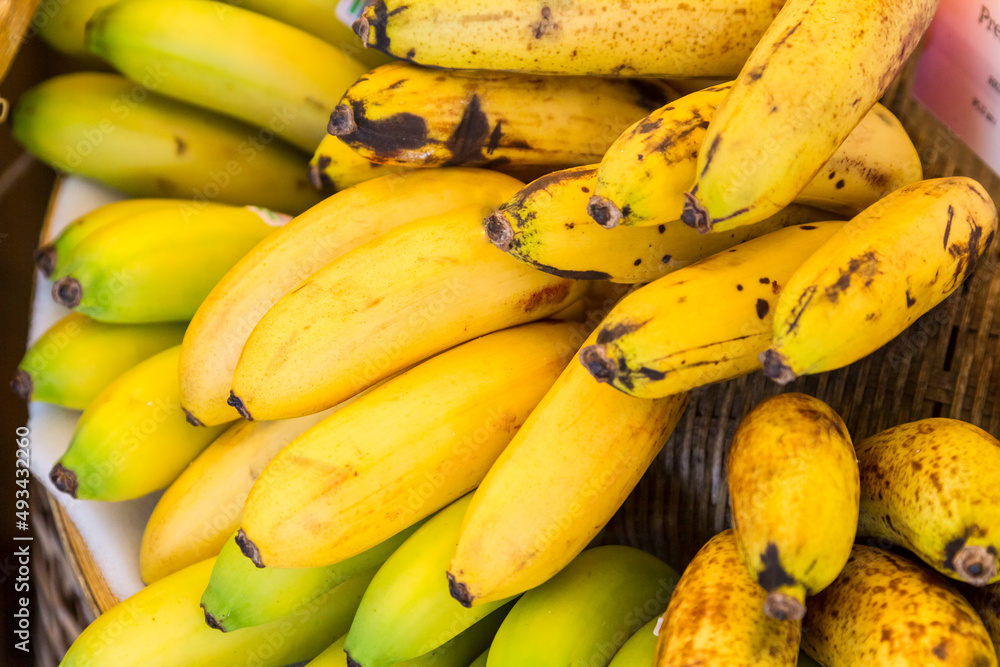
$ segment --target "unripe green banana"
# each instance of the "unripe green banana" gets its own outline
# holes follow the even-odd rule
[[[608,667],[649,667],[653,663],[657,638],[655,630],[659,624],[661,616],[657,616],[644,625],[630,637],[614,656]]]
[[[19,364],[17,373],[11,384],[14,391],[25,401],[39,401],[56,404],[71,409],[83,410],[111,383],[124,372],[151,356],[168,348],[179,345],[187,323],[167,323],[124,325],[102,323],[80,313],[70,313],[54,324],[32,344]]]
[[[231,119],[169,99],[115,74],[85,73],[64,74],[41,83],[22,94],[12,112],[13,134],[33,155],[58,170],[91,178],[135,196],[185,198],[202,202],[210,200],[239,205],[257,205],[292,214],[299,213],[321,199],[309,183],[306,167],[308,156],[261,130]]]

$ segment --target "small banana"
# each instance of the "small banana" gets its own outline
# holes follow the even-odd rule
[[[266,311],[301,281],[342,254],[400,225],[464,205],[497,206],[521,186],[521,182],[504,175],[482,170],[457,168],[453,169],[423,170],[376,179],[333,195],[267,237],[244,256],[215,286],[194,315],[183,342],[180,369],[183,405],[193,423],[215,425],[232,419],[232,409],[227,403],[238,358],[248,336]]]
[[[246,418],[275,419],[307,414],[329,407],[383,378],[443,350],[486,333],[549,316],[584,295],[588,283],[558,278],[530,268],[497,250],[484,235],[482,206],[471,206],[418,220],[397,228],[345,254],[310,276],[275,304],[254,327],[236,365],[229,402]]]
[[[844,570],[834,583],[811,599],[802,630],[802,648],[825,667],[851,667],[855,665],[967,665],[971,667],[995,667],[998,663],[989,635],[973,608],[944,578],[896,554],[857,544]]]
[[[197,430],[186,423],[179,402],[177,367],[180,348],[175,346],[148,358],[120,376],[100,393],[82,414],[73,433],[68,449],[52,468],[50,478],[57,489],[75,498],[102,500],[122,500],[136,498],[168,486],[194,458],[220,434],[223,426]]]
[[[400,62],[374,68],[350,87],[331,115],[328,130],[371,162],[408,166],[543,165],[558,168],[597,162],[618,135],[631,124],[677,95],[661,82],[574,77],[551,77],[491,71],[442,71]]]
[[[763,609],[768,616],[780,620],[804,618],[806,597],[826,588],[841,571],[850,554],[858,524],[859,486],[858,464],[847,427],[838,414],[822,401],[800,393],[788,393],[768,398],[754,407],[738,426],[727,455],[726,475],[732,509],[733,525],[742,558],[751,575],[768,593]]]
[[[700,231],[725,230],[762,220],[788,204],[819,172],[899,73],[934,15],[939,0],[917,0],[902,3],[891,0],[860,0],[846,6],[838,0],[788,0],[755,46],[728,95],[710,123],[699,150],[695,181],[686,194],[682,219]]]
[[[725,233],[702,235],[675,219],[655,227],[620,227],[610,230],[599,227],[587,214],[587,205],[596,183],[596,164],[553,172],[527,185],[484,221],[487,235],[494,245],[533,267],[550,274],[568,278],[633,283],[649,282],[673,271],[745,241],[792,224],[830,219],[830,213],[808,206],[790,205],[768,220]]]
[[[471,0],[458,4],[434,0],[417,3],[400,0],[377,0],[368,4],[354,28],[365,45],[409,62],[436,67],[467,69],[497,69],[560,74],[683,78],[735,75],[783,4],[780,0],[711,0],[695,4],[678,0],[638,0],[626,4],[577,0],[559,3],[512,0]]]
[[[492,644],[487,662],[488,667],[521,667],[527,665],[542,667],[560,667],[566,665],[606,666],[630,636],[665,610],[679,575],[670,567],[652,555],[631,547],[610,545],[584,551],[554,577],[521,597],[502,623]]]
[[[240,207],[204,202],[189,202],[187,206],[163,208],[133,215],[103,226],[87,235],[76,244],[53,275],[52,296],[57,303],[105,322],[132,323],[188,321],[215,285],[240,258],[277,227],[290,220],[288,216],[257,207]]]
[[[714,537],[702,547],[682,574],[671,599],[658,632],[654,667],[687,667],[693,665],[717,665],[729,667],[793,667],[798,659],[801,622],[797,620],[778,621],[763,613],[766,593],[750,575],[741,558],[735,533],[727,529]]]
[[[314,187],[322,191],[337,192],[366,181],[390,174],[399,174],[409,168],[395,165],[384,165],[373,162],[361,156],[336,136],[326,134],[317,146],[309,165],[310,180]]]
[[[881,347],[961,286],[974,270],[979,258],[993,242],[998,222],[996,206],[981,184],[964,176],[926,180],[897,190],[856,216],[799,267],[778,298],[773,317],[773,340],[761,359],[766,375],[783,384],[801,375],[818,373],[844,367]]]
[[[910,550],[936,570],[948,576],[979,586],[998,581],[998,550],[1000,546],[1000,494],[992,475],[1000,464],[1000,441],[976,426],[955,419],[931,418],[896,426],[864,440],[856,445],[861,477],[861,509],[858,534],[878,538],[885,538]]]
[[[184,333],[185,323],[170,323],[127,325],[107,324],[96,321],[80,313],[70,313],[54,324],[32,344],[19,364],[17,372],[11,384],[14,391],[25,401],[42,401],[72,409],[83,410],[110,384],[123,373],[149,357],[168,348],[179,345]]]
[[[681,394],[655,401],[639,400],[596,382],[579,364],[571,361],[491,468],[475,492],[447,573],[453,596],[463,604],[474,607],[524,592],[552,578],[587,546],[616,512],[666,442],[687,407],[687,396]],[[593,333],[583,345],[595,340]]]
[[[835,234],[846,223],[818,222],[782,229],[744,243],[649,283],[622,298],[601,324],[595,344],[581,350],[580,361],[597,379],[634,396],[645,398],[660,397],[749,373],[762,367],[758,356],[770,343],[775,304],[798,266]]]
[[[636,631],[615,654],[608,667],[649,667],[653,663],[657,638],[656,629],[659,624],[661,616],[657,616]]]
[[[42,82],[21,95],[12,112],[13,136],[39,159],[57,170],[90,178],[137,197],[188,198],[199,202],[214,201],[238,205],[257,205],[295,215],[319,201],[320,196],[310,184],[304,166],[308,157],[265,132],[234,120],[165,97],[115,74],[83,72],[61,75]]]

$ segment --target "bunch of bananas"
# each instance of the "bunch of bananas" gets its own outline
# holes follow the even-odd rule
[[[854,445],[840,416],[814,397],[784,393],[755,407],[733,438],[727,466],[734,527],[708,542],[682,574],[638,548],[594,543],[677,427],[693,389],[759,370],[780,383],[848,365],[882,346],[961,286],[996,236],[998,211],[981,184],[960,176],[925,180],[916,149],[896,117],[876,103],[930,22],[935,1],[831,0],[464,2],[377,0],[361,3],[177,0],[69,0],[66,17],[41,31],[56,48],[102,60],[119,72],[65,74],[26,93],[13,111],[14,134],[38,157],[59,169],[99,180],[136,197],[100,208],[76,220],[35,254],[57,303],[73,311],[29,348],[13,385],[21,396],[83,410],[68,449],[49,474],[56,488],[79,499],[122,501],[165,489],[143,533],[139,562],[146,588],[102,615],[72,644],[63,665],[330,665],[579,666],[795,665],[801,648],[822,664],[996,665],[997,616],[981,621],[947,576],[988,595],[997,581],[1000,500],[988,481],[1000,468],[1000,443],[972,425],[940,418],[902,425]],[[906,548],[927,566],[855,541],[860,537]]]

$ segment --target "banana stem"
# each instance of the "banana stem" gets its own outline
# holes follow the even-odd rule
[[[11,388],[20,398],[26,402],[30,400],[33,388],[33,383],[29,373],[19,368],[10,384]]]
[[[607,229],[611,229],[618,226],[623,216],[622,211],[612,202],[606,197],[594,195],[589,199],[588,206],[588,213],[598,224]]]
[[[805,605],[801,602],[793,597],[784,593],[775,591],[769,593],[764,605],[763,610],[766,615],[780,621],[788,620],[795,621],[799,621],[803,619],[806,611]]]
[[[78,480],[74,472],[66,468],[60,463],[57,462],[51,470],[49,475],[50,479],[56,488],[74,498],[77,498]]]
[[[359,37],[364,48],[368,48],[368,39],[370,28],[369,20],[363,16],[361,16],[352,23],[352,29],[358,37]]]
[[[357,131],[357,126],[352,108],[345,104],[338,104],[331,113],[327,129],[329,134],[335,136],[343,136],[351,134]]]
[[[585,347],[580,351],[579,356],[580,361],[583,365],[598,382],[612,383],[616,377],[616,365],[614,361],[608,357],[603,346],[598,344]]]
[[[975,586],[984,586],[997,575],[996,557],[991,553],[988,548],[980,545],[964,545],[954,557],[953,562],[956,572],[962,580]]]
[[[54,244],[47,244],[33,251],[33,259],[36,266],[42,273],[47,278],[51,276],[55,269],[57,258],[56,250]]]
[[[80,304],[82,299],[82,287],[78,280],[70,276],[66,276],[53,283],[52,292],[53,299],[59,304],[70,309],[74,308]]]

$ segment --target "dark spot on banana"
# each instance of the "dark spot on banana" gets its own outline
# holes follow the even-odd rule
[[[851,286],[852,277],[856,275],[864,280],[864,286],[869,286],[878,272],[879,262],[874,252],[868,252],[858,257],[852,258],[849,262],[846,270],[842,271],[837,281],[832,286],[825,288],[825,294],[828,300],[835,303],[838,299],[841,292],[845,291]]]
[[[182,407],[182,411],[184,412],[186,421],[193,426],[200,427],[204,425],[199,419],[186,408]]]
[[[395,82],[389,86],[387,88],[391,90],[396,89],[402,86],[408,79],[404,78]]]
[[[658,227],[658,233],[662,234],[665,232],[666,228],[666,226],[662,224],[661,223]]]
[[[646,323],[644,322],[640,323],[636,322],[623,322],[603,327],[599,332],[596,340],[599,345],[604,345],[614,341],[639,329]]]
[[[673,255],[667,254],[661,258],[661,263],[665,264],[669,262],[671,260],[672,256]]]
[[[235,538],[236,543],[245,557],[251,560],[258,569],[266,567],[261,558],[259,549],[248,537],[240,527]]]
[[[494,128],[489,137],[486,153],[491,155],[499,145],[500,140],[503,135],[501,128],[502,121],[498,120]]]
[[[748,78],[752,83],[762,78],[763,74],[765,70],[765,66],[762,65],[754,69],[747,73]]]
[[[741,284],[737,284],[736,287],[737,291],[743,291],[744,288],[743,287]]]
[[[450,595],[464,607],[468,608],[471,607],[473,599],[467,587],[464,583],[458,581],[452,573],[448,571],[447,575],[449,591]]]
[[[783,385],[788,383],[795,379],[796,375],[787,364],[784,356],[774,350],[769,349],[760,354],[759,358],[762,364],[765,375],[776,382]]]
[[[226,630],[223,626],[207,609],[204,604],[200,604],[203,611],[206,624],[210,627],[219,631],[226,632]]]
[[[836,189],[842,189],[846,184],[844,179],[838,180],[835,185]]]
[[[756,303],[756,309],[757,315],[759,319],[763,319],[767,315],[769,311],[769,305],[767,301],[763,299],[758,299]]]
[[[569,223],[564,223],[564,227],[568,230],[571,230],[575,228],[575,223],[571,222],[567,222]]]
[[[652,118],[648,117],[639,123],[637,131],[643,133],[651,133],[658,129],[662,124],[662,119],[658,118]]]
[[[835,171],[831,171],[828,177],[828,179],[832,180],[836,176],[836,172]]]
[[[185,141],[180,137],[174,135],[175,147],[176,155],[180,156],[186,152],[187,146]]]
[[[463,115],[451,136],[446,140],[445,145],[451,153],[451,157],[443,166],[456,166],[474,163],[482,163],[485,159],[482,150],[487,141],[490,131],[488,119],[482,110],[479,95],[473,95],[466,105]]]
[[[541,21],[534,26],[534,39],[540,39],[548,30],[557,28],[559,26],[553,23],[551,15],[551,10],[548,6],[544,6],[541,10]]]
[[[534,292],[523,299],[517,304],[524,312],[529,313],[542,307],[563,301],[571,289],[571,285],[567,280],[559,283],[547,286]]]
[[[808,231],[817,229],[817,227],[812,225],[800,225],[799,229]]]
[[[384,0],[376,0],[370,7],[374,19],[369,19],[365,16],[369,13],[367,9],[362,17],[367,25],[361,24],[361,19],[355,22],[355,32],[362,38],[362,42],[372,46],[382,52],[388,53],[391,45],[387,33],[388,11]],[[372,30],[374,34],[374,43],[372,43],[371,36]]]
[[[759,279],[760,284],[766,285],[770,283],[770,279],[766,277],[764,277]]]
[[[64,467],[61,463],[57,462],[50,471],[49,476],[54,486],[60,491],[69,495],[74,498],[77,498],[78,484],[78,480],[76,474],[72,471]]]
[[[590,193],[590,189],[588,187],[584,186],[580,188],[583,193]]]
[[[403,112],[376,120],[367,118],[365,103],[358,101],[352,101],[349,108],[354,127],[353,131],[336,135],[351,146],[363,146],[380,157],[394,157],[403,151],[419,149],[428,143],[426,119],[411,113]],[[331,134],[334,134],[334,118],[331,114]],[[338,109],[347,106],[338,104]],[[344,128],[350,128],[349,123]]]
[[[857,104],[859,104],[861,100],[861,98],[856,98],[852,103],[852,107],[857,106]]]
[[[777,281],[772,281],[771,284],[771,290],[774,295],[778,295],[780,291],[780,287]]]
[[[777,112],[779,108],[777,105],[773,105],[768,113],[773,114]]]
[[[667,373],[644,366],[638,369],[637,372],[642,375],[653,381],[659,381],[664,379]]]
[[[607,229],[615,228],[620,222],[623,216],[622,212],[615,204],[605,197],[595,195],[589,199],[587,209],[589,214],[598,224]]]
[[[694,228],[701,234],[710,232],[712,228],[712,221],[706,209],[702,206],[693,192],[684,192],[684,202],[681,217],[681,221],[687,225]],[[713,148],[717,145],[713,142]]]
[[[33,383],[30,374],[22,369],[18,369],[10,383],[11,390],[19,397],[26,402],[30,400],[33,387]]]
[[[642,262],[641,257],[640,259],[636,259],[633,264],[633,266],[637,266],[641,265]]]
[[[241,399],[235,395],[235,393],[231,390],[229,398],[227,400],[227,404],[234,408],[241,416],[249,421],[253,421],[253,418]]]
[[[908,290],[906,292],[906,302],[907,308],[909,308],[916,304],[916,299],[912,298]]]
[[[769,542],[761,556],[762,563],[764,567],[758,574],[758,582],[763,588],[769,592],[784,586],[790,586],[795,584],[796,580],[787,573],[783,568],[780,562],[780,557],[777,546],[774,542]]]
[[[618,376],[618,369],[614,361],[608,357],[602,345],[599,343],[596,345],[590,345],[583,348],[579,354],[579,361],[597,381],[611,384]]]
[[[346,663],[348,667],[364,667],[351,657],[350,653],[345,650]]]
[[[638,103],[651,111],[658,109],[664,106],[669,100],[670,89],[661,83],[653,81],[641,79],[628,79],[628,85],[639,94],[639,98]],[[660,121],[656,120],[656,127],[659,127]]]

